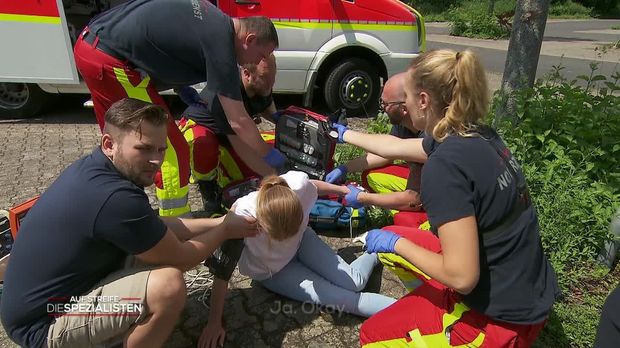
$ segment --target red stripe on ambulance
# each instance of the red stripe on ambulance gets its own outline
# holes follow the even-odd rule
[[[60,17],[56,0],[0,0],[0,14],[30,15],[37,16]]]

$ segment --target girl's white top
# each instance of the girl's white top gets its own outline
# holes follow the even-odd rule
[[[240,273],[256,280],[262,280],[270,278],[273,274],[277,273],[293,259],[297,252],[304,232],[307,227],[310,212],[318,196],[316,186],[310,182],[307,173],[295,171],[290,171],[280,176],[297,195],[302,205],[304,217],[296,234],[288,239],[281,241],[270,239],[268,233],[262,232],[255,237],[245,238],[245,245],[238,263]],[[256,218],[258,192],[253,192],[236,200],[235,214],[247,216]]]

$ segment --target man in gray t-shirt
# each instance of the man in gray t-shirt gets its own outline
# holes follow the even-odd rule
[[[112,103],[128,96],[167,107],[157,91],[172,88],[180,88],[207,80],[207,90],[217,94],[229,123],[239,137],[272,167],[277,168],[284,164],[285,157],[263,141],[255,124],[247,113],[242,102],[237,64],[256,63],[271,54],[278,45],[277,33],[271,21],[264,17],[230,18],[207,0],[136,0],[124,3],[105,12],[93,19],[80,35],[74,51],[77,66],[91,93],[99,126],[104,128],[103,115]],[[190,209],[187,200],[187,187],[189,179],[189,149],[172,119],[168,127],[169,144],[162,169],[157,181],[157,195],[160,201],[160,215],[169,216],[189,215]]]

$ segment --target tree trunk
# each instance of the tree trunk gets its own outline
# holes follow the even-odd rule
[[[488,0],[487,14],[490,16],[493,16],[494,10],[495,0]]]
[[[535,78],[549,7],[549,0],[518,0],[516,7],[505,67],[500,94],[500,102],[494,122],[496,128],[504,117],[509,117],[515,123],[517,119],[515,107],[515,91],[533,86]]]

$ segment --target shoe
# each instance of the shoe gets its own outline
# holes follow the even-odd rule
[[[225,211],[222,206],[222,193],[221,189],[215,180],[209,181],[198,181],[199,191],[200,191],[203,204],[203,208],[206,216],[212,218],[221,216],[225,214]]]

